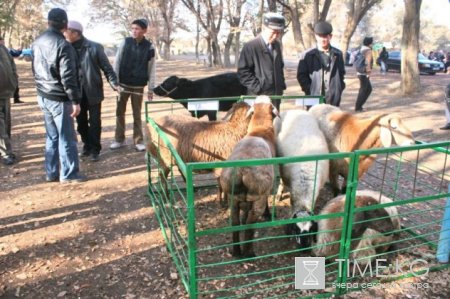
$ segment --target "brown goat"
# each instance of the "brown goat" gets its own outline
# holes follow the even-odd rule
[[[394,114],[382,114],[366,119],[361,119],[347,112],[342,111],[336,107],[324,104],[313,106],[309,111],[317,118],[321,130],[324,134],[328,144],[330,152],[349,152],[364,149],[369,149],[381,147],[389,147],[392,145],[410,145],[414,144],[414,139],[412,133],[403,123],[400,117]],[[345,192],[346,182],[349,170],[350,158],[330,160],[330,182],[333,187],[335,194],[340,192]],[[358,171],[358,179],[368,170],[375,160],[376,155],[371,155],[367,156],[360,156]],[[339,188],[338,175],[344,176],[344,182],[342,190]]]

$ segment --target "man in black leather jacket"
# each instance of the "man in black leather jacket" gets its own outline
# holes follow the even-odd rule
[[[37,96],[39,105],[44,114],[44,119],[46,130],[45,164],[46,172],[46,182],[59,181],[65,183],[86,181],[86,176],[79,174],[79,163],[76,134],[74,127],[73,119],[79,114],[81,95],[77,77],[76,56],[75,50],[65,39],[63,33],[67,27],[67,15],[65,11],[56,7],[48,13],[48,29],[33,41],[32,50],[33,56],[32,67],[37,89]]]
[[[101,70],[114,90],[119,90],[117,78],[115,73],[105,53],[102,45],[87,39],[82,35],[83,27],[78,21],[68,21],[68,28],[64,34],[66,38],[72,45],[76,49],[78,57],[78,72],[82,96],[80,105],[81,111],[77,117],[78,131],[81,137],[83,144],[83,149],[79,156],[86,157],[90,156],[90,160],[94,162],[99,160],[99,155],[101,148],[101,104],[104,98],[103,85]]]

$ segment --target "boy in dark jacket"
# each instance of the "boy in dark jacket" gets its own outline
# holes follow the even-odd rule
[[[297,73],[297,79],[302,89],[306,95],[321,95],[325,97],[325,103],[336,106],[340,106],[341,95],[345,87],[344,77],[345,73],[344,59],[342,53],[339,49],[332,47],[330,43],[333,29],[330,23],[323,21],[315,24],[314,29],[315,37],[318,45],[301,53]]]

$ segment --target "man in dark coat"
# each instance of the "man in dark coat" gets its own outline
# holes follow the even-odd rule
[[[286,87],[284,74],[283,70],[284,66],[281,45],[279,40],[285,27],[285,21],[284,17],[276,13],[266,13],[263,19],[263,27],[260,35],[245,44],[240,54],[238,65],[238,74],[241,84],[247,88],[247,95],[282,95]],[[274,104],[279,111],[280,100],[273,100]]]
[[[78,21],[68,21],[68,28],[64,34],[66,38],[72,45],[76,49],[78,57],[78,72],[82,96],[80,104],[80,113],[77,117],[77,129],[81,137],[83,144],[83,149],[79,156],[86,157],[90,156],[90,160],[94,162],[99,160],[99,155],[101,148],[101,104],[104,98],[103,83],[101,70],[114,90],[119,90],[117,77],[104,51],[103,46],[87,39],[82,35],[83,27]]]
[[[315,24],[314,29],[315,37],[317,42],[317,46],[309,49],[301,53],[297,73],[297,79],[302,89],[306,95],[321,95],[325,97],[325,103],[336,106],[340,106],[341,95],[345,87],[344,77],[345,75],[345,69],[343,55],[339,49],[332,47],[330,43],[332,36],[332,25],[324,20]]]
[[[10,138],[11,138],[11,116],[10,99],[13,95],[18,83],[16,68],[13,58],[9,54],[8,50],[4,45],[0,44],[0,157],[2,157],[4,165],[11,165],[15,163],[16,159],[12,149]]]

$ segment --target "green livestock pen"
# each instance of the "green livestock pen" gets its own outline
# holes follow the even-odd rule
[[[448,158],[450,142],[445,142],[322,155],[251,160],[184,163],[168,139],[155,123],[153,115],[183,112],[174,102],[160,101],[146,105],[147,125],[153,127],[159,135],[150,137],[157,144],[168,147],[172,155],[172,164],[167,178],[161,177],[158,159],[148,156],[148,193],[155,211],[170,254],[190,298],[293,298],[326,297],[343,294],[355,290],[402,282],[422,284],[421,278],[429,272],[448,268],[448,264],[439,263],[436,258],[439,245],[450,244],[449,236],[450,219],[444,219],[445,209],[449,218],[450,207],[447,201],[449,197],[450,165]],[[346,199],[342,210],[335,213],[321,214],[319,209],[334,196],[324,187],[318,197],[314,213],[309,217],[301,219],[291,218],[288,191],[283,194],[281,200],[274,198],[280,179],[273,183],[273,196],[268,198],[271,215],[255,224],[232,226],[228,211],[217,199],[217,181],[210,171],[217,169],[270,164],[276,166],[289,163],[316,165],[319,160],[350,159],[350,171],[347,182]],[[331,234],[338,237],[321,246],[329,246],[338,249],[325,256],[325,286],[320,288],[296,288],[296,257],[310,257],[318,245],[314,242],[319,234]],[[336,221],[340,226],[332,230],[311,233],[311,248],[298,248],[293,235],[286,232],[287,225],[305,221],[324,221]],[[389,216],[360,220],[363,213],[373,214],[384,209],[396,210],[401,226],[387,231],[365,230],[363,234],[356,234],[357,228],[369,226],[371,221],[383,221]],[[231,236],[234,231],[242,232],[253,228],[257,233],[252,241],[256,257],[232,257],[233,242]],[[357,190],[373,190],[392,200],[384,203],[379,196],[375,205],[358,206],[356,196]],[[370,155],[376,157],[375,162],[366,174],[358,180],[357,175],[359,157]],[[282,108],[294,108],[293,101],[303,97],[290,97],[282,102]],[[443,254],[448,256],[448,245]]]

